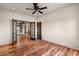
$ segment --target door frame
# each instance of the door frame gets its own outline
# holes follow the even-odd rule
[[[16,26],[16,41],[17,43],[17,21],[25,22],[24,23],[24,26],[25,30],[24,28],[25,33],[24,31],[25,35],[27,33],[26,30],[26,24],[25,26],[26,23],[30,23],[30,30],[29,28],[30,32],[29,33],[31,38],[31,24],[34,23],[34,36],[33,41],[35,38],[35,22],[32,22],[19,20],[12,19],[12,44],[16,43],[14,42],[14,26]],[[16,22],[16,25],[14,25],[14,22]]]

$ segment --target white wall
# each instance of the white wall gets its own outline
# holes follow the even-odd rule
[[[77,25],[78,27],[77,23],[78,17],[76,16],[78,16],[77,12],[78,14],[77,5],[78,4],[71,4],[73,5],[66,6],[54,12],[52,12],[48,14],[47,14],[44,16],[38,18],[38,20],[42,21],[42,37],[43,39],[48,41],[51,42],[62,45],[68,47],[76,49],[79,49],[79,39],[77,39],[77,28],[78,30]]]
[[[36,18],[31,16],[29,16],[26,14],[19,13],[11,11],[7,11],[7,10],[0,9],[0,45],[2,45],[7,44],[11,42],[11,20],[14,19],[18,20],[31,21],[36,21]]]

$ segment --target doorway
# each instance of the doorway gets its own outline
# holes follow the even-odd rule
[[[12,19],[12,44],[17,43],[21,37],[23,35],[24,35],[28,34],[30,37],[30,39],[35,40],[35,22],[30,22],[18,20]]]
[[[37,39],[42,39],[41,30],[41,24],[43,23],[39,22],[37,24]]]

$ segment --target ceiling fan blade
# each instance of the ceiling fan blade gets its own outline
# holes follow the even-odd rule
[[[35,9],[29,8],[24,8],[27,10],[33,10]]]
[[[35,11],[31,14],[33,14],[37,11]]]
[[[46,7],[41,7],[43,8],[39,8],[39,10],[43,10],[48,8]]]
[[[39,11],[38,12],[42,14],[44,13],[40,11]]]

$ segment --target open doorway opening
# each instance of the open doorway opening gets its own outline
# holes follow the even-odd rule
[[[35,22],[30,22],[26,21],[16,20],[12,19],[12,44],[18,43],[20,40],[21,39],[25,37],[25,35],[28,35],[29,37],[29,39],[35,40]]]
[[[43,27],[41,25],[43,24],[41,22],[37,22],[37,39],[42,39],[42,34],[41,36],[42,31],[41,29]]]

